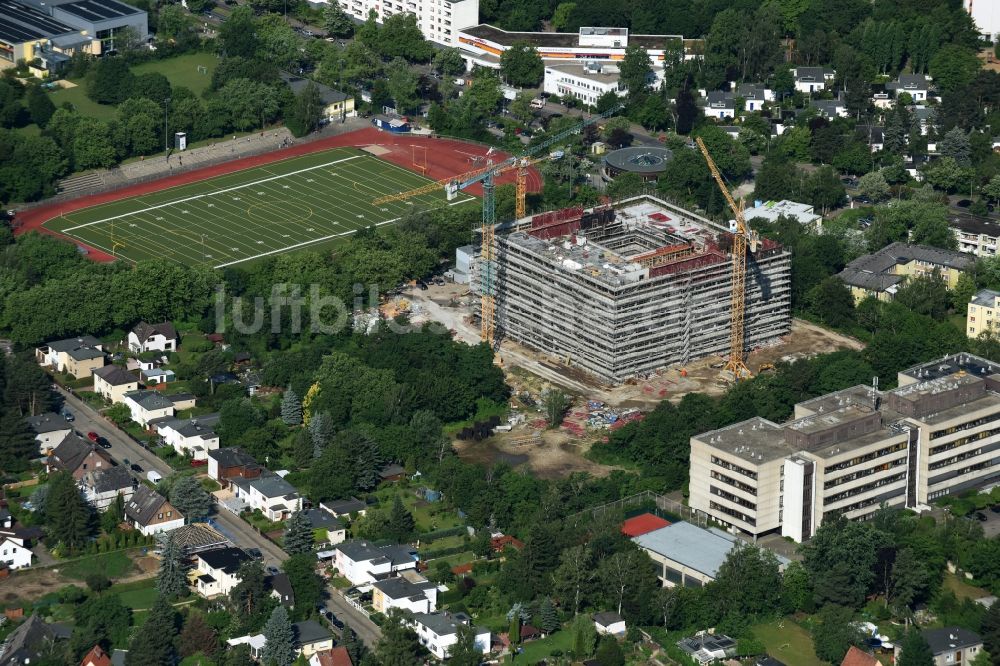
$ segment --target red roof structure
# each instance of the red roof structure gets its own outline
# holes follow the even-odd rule
[[[841,666],[881,666],[881,663],[872,655],[863,651],[855,646],[851,646],[843,660]]]
[[[85,656],[81,662],[81,666],[111,666],[111,660],[107,653],[102,649],[100,645],[95,645]]]
[[[515,537],[507,535],[491,538],[491,546],[494,552],[501,553],[509,546],[519,551],[524,548],[524,543]]]
[[[631,538],[643,535],[658,529],[669,526],[670,522],[658,516],[648,513],[644,513],[628,519],[623,523],[621,529],[622,533]]]
[[[345,646],[338,646],[329,650],[317,652],[315,656],[319,662],[320,666],[353,666],[351,658]]]

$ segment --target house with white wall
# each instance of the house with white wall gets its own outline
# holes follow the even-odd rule
[[[730,91],[709,91],[706,95],[706,102],[703,109],[705,117],[720,119],[732,118],[736,116],[735,101],[735,95]]]
[[[260,510],[270,521],[282,521],[287,519],[295,512],[302,508],[302,499],[296,488],[275,473],[263,473],[259,477],[250,479],[238,478],[230,479],[235,497],[241,501],[251,510]]]
[[[406,623],[414,630],[421,644],[439,660],[444,660],[449,656],[451,647],[457,643],[459,627],[463,625],[471,625],[471,619],[463,613],[450,613],[446,611],[440,611],[429,613],[418,613],[407,619]],[[475,645],[478,650],[486,654],[491,648],[491,635],[489,629],[474,627]]]
[[[386,614],[391,608],[396,608],[414,613],[428,613],[436,610],[437,594],[437,586],[413,570],[405,570],[398,576],[375,581],[372,585],[372,604],[376,611]]]
[[[153,390],[142,389],[128,392],[122,395],[122,402],[129,408],[132,420],[145,428],[151,427],[150,422],[156,419],[161,419],[174,416],[175,406],[171,400],[158,392]]]
[[[334,546],[333,566],[355,586],[374,583],[377,579],[406,570],[417,568],[418,557],[415,549],[406,545],[394,545],[378,546],[366,541],[350,541]]]
[[[151,351],[172,352],[177,350],[178,340],[178,335],[172,323],[164,322],[153,324],[142,321],[131,330],[128,336],[128,347],[134,353],[141,353]]]
[[[138,482],[124,465],[119,465],[112,467],[89,471],[85,473],[78,483],[84,498],[98,511],[104,511],[114,503],[118,495],[122,495],[126,506],[133,495],[138,486]]]
[[[30,566],[32,561],[32,551],[24,545],[23,541],[9,536],[4,536],[0,538],[0,564],[4,565],[11,570],[25,568]]]
[[[125,505],[125,518],[127,523],[147,536],[172,530],[184,525],[184,517],[166,498],[145,485],[139,485],[132,497]]]
[[[214,413],[185,419],[179,419],[175,418],[156,422],[155,427],[159,435],[163,438],[164,444],[172,447],[180,455],[190,457],[194,460],[206,460],[210,451],[217,450],[220,445],[219,435],[213,430],[219,421],[220,413]]]
[[[201,552],[196,555],[196,563],[194,572],[196,589],[199,594],[207,599],[222,595],[228,595],[230,591],[240,583],[239,570],[243,563],[251,559],[242,549],[232,547],[218,549]]]
[[[823,91],[834,82],[836,74],[835,69],[823,67],[806,67],[802,66],[791,69],[794,80],[794,86],[796,91],[806,94]]]
[[[72,426],[61,413],[47,412],[34,416],[26,417],[26,421],[35,434],[35,438],[39,445],[39,455],[47,455],[59,445],[72,431]]]
[[[112,404],[123,402],[126,393],[138,390],[139,386],[138,378],[130,372],[118,365],[110,364],[94,370],[93,375],[93,391]]]
[[[927,100],[930,89],[930,78],[923,74],[902,74],[894,81],[890,82],[885,85],[886,90],[897,97],[904,92],[910,94],[913,102],[923,102]]]
[[[101,341],[90,335],[50,342],[35,349],[37,363],[56,372],[71,374],[75,379],[80,379],[90,376],[92,371],[103,366],[105,362],[105,355]]]

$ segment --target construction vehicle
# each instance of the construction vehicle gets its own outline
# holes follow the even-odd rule
[[[558,133],[538,144],[530,147],[522,155],[508,158],[498,163],[409,191],[381,197],[373,201],[373,205],[405,199],[434,191],[443,185],[449,200],[453,200],[459,192],[477,183],[481,184],[483,192],[483,210],[481,226],[480,277],[481,309],[481,339],[495,349],[497,345],[495,333],[496,260],[494,254],[494,242],[496,218],[495,195],[495,181],[498,176],[512,169],[516,169],[516,192],[515,215],[518,220],[526,215],[527,176],[530,165],[551,158],[546,151],[543,157],[534,157],[570,136],[579,133],[585,127],[600,122],[618,112],[623,106],[619,104],[604,112]]]
[[[744,322],[746,297],[747,252],[756,252],[759,238],[756,232],[750,229],[745,220],[743,200],[736,202],[701,137],[697,137],[696,143],[704,157],[711,173],[734,215],[734,219],[730,224],[733,235],[732,256],[731,305],[730,355],[724,369],[730,372],[736,381],[753,376],[744,360],[745,340]]]

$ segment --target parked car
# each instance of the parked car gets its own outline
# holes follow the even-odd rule
[[[981,522],[984,522],[988,520],[988,518],[985,513],[979,511],[974,514],[975,519]]]
[[[87,437],[90,441],[94,442],[98,442],[100,436],[95,432],[91,431],[87,433]]]
[[[274,565],[267,565],[265,568],[267,574],[272,576],[277,575],[281,571]]]
[[[991,512],[1000,514],[1000,504],[995,504],[997,505],[994,505],[990,508]]]
[[[261,550],[257,548],[250,548],[245,551],[248,556],[255,560],[258,560],[264,558]]]
[[[137,473],[141,473],[145,471],[144,470],[142,466],[137,463],[131,463],[130,468],[133,471]]]
[[[104,437],[98,437],[97,443],[101,448],[106,449],[110,449],[112,446],[110,442]]]
[[[964,208],[968,208],[973,204],[972,200],[968,199],[960,199],[956,204],[957,207]]]
[[[75,418],[73,414],[72,413],[68,411],[64,411],[63,413],[62,411],[62,416],[69,422],[74,422]]]

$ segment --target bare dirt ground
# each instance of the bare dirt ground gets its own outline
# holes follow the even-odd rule
[[[134,560],[134,565],[144,574],[155,574],[158,570],[160,561],[158,558],[151,556],[143,556]]]
[[[465,441],[455,441],[455,448],[463,459],[472,462],[487,464],[503,461],[516,466],[522,464],[536,476],[543,479],[561,478],[577,472],[585,472],[597,477],[604,477],[616,468],[591,461],[584,456],[593,442],[593,438],[583,441],[565,432],[555,430],[542,432],[537,439],[523,430],[516,430],[511,433],[499,434],[481,442]]]
[[[56,591],[67,585],[75,585],[79,587],[86,587],[83,582],[66,578],[57,572],[55,568],[48,567],[32,569],[21,572],[16,572],[7,577],[0,580],[0,602],[7,603],[19,599],[34,599]]]

